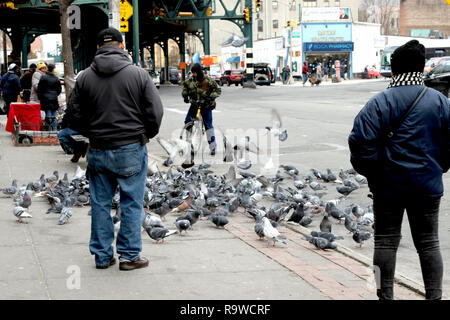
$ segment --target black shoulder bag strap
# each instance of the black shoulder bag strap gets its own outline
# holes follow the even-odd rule
[[[416,99],[408,110],[394,127],[389,127],[386,131],[386,135],[388,139],[392,138],[395,132],[400,126],[414,108],[423,96],[425,93],[427,89],[426,85],[425,88],[424,88]]]

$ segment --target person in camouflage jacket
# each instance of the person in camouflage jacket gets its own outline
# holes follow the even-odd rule
[[[213,124],[212,111],[216,106],[215,99],[220,96],[221,90],[214,80],[204,75],[204,74],[199,63],[195,63],[191,69],[192,77],[185,81],[183,85],[182,95],[185,103],[192,103],[185,118],[185,124],[191,121],[196,117],[198,107],[201,106],[201,114],[206,131],[211,155],[215,155],[216,145]],[[191,163],[186,165],[187,168],[193,165],[193,158]]]

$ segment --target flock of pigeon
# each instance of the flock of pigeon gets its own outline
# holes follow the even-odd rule
[[[272,178],[241,171],[237,174],[233,164],[224,175],[214,174],[209,163],[203,163],[197,167],[185,169],[180,166],[172,167],[164,172],[157,170],[153,172],[149,167],[143,207],[145,214],[142,226],[149,236],[157,243],[174,234],[181,234],[189,230],[200,220],[209,220],[218,228],[223,228],[234,214],[240,211],[253,217],[255,221],[254,229],[259,239],[268,239],[268,244],[279,242],[287,244],[287,240],[276,228],[283,222],[295,223],[305,227],[309,226],[313,220],[322,217],[319,231],[312,231],[310,236],[303,238],[321,249],[336,249],[334,241],[341,238],[332,234],[333,220],[339,223],[343,222],[346,229],[353,234],[353,238],[360,246],[373,235],[373,212],[353,204],[342,209],[337,206],[345,197],[367,181],[352,169],[345,171],[341,169],[339,179],[328,169],[326,174],[314,169],[300,177],[298,169],[289,165],[281,165],[276,175]],[[17,187],[17,180],[13,181],[11,186],[0,189],[4,194],[13,198],[14,204],[13,212],[19,222],[32,218],[31,207],[33,197],[46,197],[50,206],[46,214],[59,214],[58,225],[64,225],[72,216],[72,207],[77,206],[85,206],[90,204],[89,183],[86,179],[84,170],[78,167],[75,175],[70,181],[66,172],[61,180],[58,171],[54,171],[52,176],[45,178],[44,174],[36,181]],[[116,227],[120,226],[121,211],[120,206],[120,191],[119,186],[111,203],[115,213],[112,218]],[[336,184],[336,190],[342,195],[337,199],[326,201],[321,200],[325,193],[327,183]],[[174,231],[167,229],[163,223],[167,214],[180,215],[176,218]]]

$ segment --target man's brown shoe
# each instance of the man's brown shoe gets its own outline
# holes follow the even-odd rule
[[[129,262],[120,262],[119,265],[119,269],[125,271],[132,270],[136,269],[143,268],[147,267],[149,264],[149,260],[144,257],[139,257],[137,260]]]

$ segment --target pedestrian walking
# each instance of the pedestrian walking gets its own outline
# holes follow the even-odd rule
[[[329,70],[326,64],[323,67],[323,77],[324,81],[328,81],[328,78]]]
[[[307,61],[304,61],[302,68],[303,85],[304,87],[305,85],[306,81],[307,83],[309,71]]]
[[[47,65],[43,61],[39,61],[37,65],[37,71],[34,72],[32,78],[32,85],[31,90],[30,101],[38,103],[40,102],[38,96],[37,91],[39,82],[41,78],[46,72],[48,69]]]
[[[450,106],[448,98],[435,90],[424,86],[422,75],[425,62],[425,47],[416,40],[412,40],[396,49],[391,56],[392,79],[387,89],[371,98],[355,119],[353,129],[349,137],[352,165],[357,172],[367,177],[370,190],[373,195],[375,243],[373,262],[380,285],[376,292],[380,299],[393,299],[393,289],[397,250],[401,237],[401,225],[404,211],[406,210],[413,240],[419,256],[427,299],[441,299],[442,293],[443,264],[440,250],[438,234],[438,217],[440,200],[443,195],[443,187],[442,174],[448,171],[450,163],[449,135],[450,129]]]
[[[38,86],[37,92],[41,105],[41,110],[45,112],[45,120],[48,126],[49,130],[57,131],[56,111],[59,109],[58,97],[61,93],[62,87],[59,79],[55,73],[55,64],[49,64],[46,74],[41,77]]]
[[[116,248],[119,258],[119,270],[131,270],[148,266],[149,260],[139,255],[142,249],[141,226],[144,216],[143,203],[148,165],[148,158],[146,145],[151,138],[158,134],[163,114],[163,106],[157,90],[149,74],[144,69],[133,65],[124,49],[124,40],[119,30],[112,28],[101,30],[97,38],[98,49],[91,64],[77,79],[69,100],[67,112],[71,117],[70,127],[89,138],[88,164],[86,173],[90,186],[92,212],[91,217],[91,226],[90,251],[95,257],[96,268],[104,269],[116,263],[112,244],[114,240],[114,225],[110,214],[112,201],[116,188],[120,188],[121,225],[117,235]]]
[[[26,102],[30,101],[32,82],[32,77],[35,71],[36,71],[37,65],[33,63],[29,65],[29,69],[20,77],[20,82],[23,92],[22,97],[23,95],[23,100]]]
[[[14,63],[11,63],[8,68],[8,72],[1,78],[0,85],[0,89],[5,103],[4,110],[7,116],[9,115],[9,110],[11,102],[16,102],[19,94],[21,90],[20,80],[18,74],[19,66]]]
[[[322,75],[323,71],[322,69],[322,65],[319,61],[317,68],[316,69],[317,78],[318,77],[321,82],[322,80]]]
[[[289,80],[290,72],[290,67],[287,65],[283,67],[282,72],[282,78],[283,84],[287,84],[288,78]]]
[[[216,146],[213,123],[212,110],[216,108],[216,104],[215,99],[221,95],[221,90],[215,81],[204,74],[200,64],[196,63],[191,68],[192,73],[192,77],[191,77],[183,83],[182,95],[185,103],[191,103],[191,105],[186,116],[184,123],[186,124],[192,121],[196,117],[198,108],[200,107],[200,113],[202,117],[206,132],[211,155],[215,156]],[[192,167],[194,164],[192,157],[190,162],[181,164],[184,168]],[[192,128],[187,128],[188,132]]]

